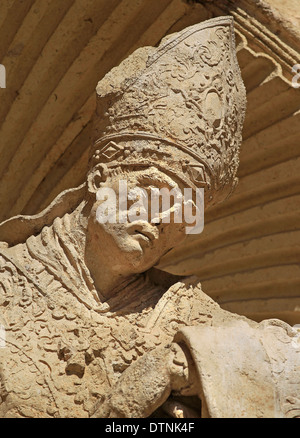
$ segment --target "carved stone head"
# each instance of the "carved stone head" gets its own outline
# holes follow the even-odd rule
[[[236,183],[236,176],[239,160],[239,151],[246,104],[245,90],[241,77],[236,55],[233,22],[232,17],[218,17],[187,28],[182,31],[164,38],[158,48],[149,47],[138,49],[117,67],[113,69],[97,84],[97,109],[94,120],[94,144],[91,150],[90,168],[94,168],[99,163],[105,163],[110,173],[116,168],[144,169],[153,166],[173,178],[180,179],[185,186],[205,188],[205,208],[226,198]]]

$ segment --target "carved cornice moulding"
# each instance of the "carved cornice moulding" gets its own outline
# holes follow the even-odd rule
[[[281,68],[284,78],[290,80],[292,76],[291,68],[299,62],[299,55],[297,56],[297,52],[287,45],[279,38],[267,29],[267,28],[254,18],[241,13],[242,11],[236,12],[231,12],[235,19],[235,24],[236,30],[246,38],[249,48],[252,48],[256,52],[264,51],[262,52],[268,55],[275,61],[277,61]]]
[[[290,81],[293,75],[291,70],[293,66],[299,62],[300,57],[298,48],[300,47],[300,33],[288,20],[283,18],[278,11],[272,8],[267,2],[259,0],[247,0],[235,1],[229,0],[221,2],[205,2],[205,7],[214,15],[230,14],[234,17],[236,33],[242,35],[246,39],[248,47],[256,52],[262,52],[268,55],[276,62],[281,69],[284,78]]]

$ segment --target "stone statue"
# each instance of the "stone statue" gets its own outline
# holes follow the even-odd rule
[[[117,200],[120,180],[126,181],[128,188],[203,188],[205,195],[205,209],[227,197],[235,184],[241,134],[245,111],[245,92],[235,54],[233,25],[231,17],[220,17],[193,26],[163,39],[158,48],[147,47],[138,50],[104,77],[97,86],[97,109],[94,122],[94,139],[86,182],[80,187],[62,192],[46,210],[35,216],[19,216],[8,220],[0,225],[0,334],[0,417],[7,417],[215,417],[287,417],[300,415],[299,383],[300,371],[300,345],[296,330],[278,319],[258,323],[223,310],[201,290],[200,280],[193,278],[180,279],[154,269],[160,258],[187,237],[184,223],[145,220],[101,222],[98,213],[103,201],[98,195],[100,188],[114,189]],[[121,207],[116,214],[120,220]]]

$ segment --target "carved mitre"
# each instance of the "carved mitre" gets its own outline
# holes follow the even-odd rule
[[[168,174],[181,179],[189,187],[204,187],[206,207],[223,199],[230,193],[236,181],[236,174],[239,160],[238,156],[246,104],[245,88],[242,81],[236,56],[233,21],[232,17],[218,17],[190,27],[164,38],[158,48],[148,47],[137,50],[117,67],[112,70],[97,84],[97,109],[94,120],[94,146],[92,150],[90,166],[93,167],[99,163],[106,163],[107,167],[138,168],[154,166]]]

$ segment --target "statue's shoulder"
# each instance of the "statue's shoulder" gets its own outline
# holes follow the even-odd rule
[[[159,306],[163,315],[170,315],[180,323],[177,328],[181,330],[183,326],[187,327],[200,329],[204,327],[217,327],[222,328],[234,326],[237,324],[245,324],[253,329],[258,328],[258,323],[242,315],[236,314],[224,309],[206,293],[202,289],[201,283],[198,277],[191,276],[181,279],[169,287],[160,301]],[[157,312],[156,308],[153,313]]]
[[[183,326],[188,326],[211,325],[214,323],[221,323],[227,318],[232,318],[236,317],[224,310],[210,297],[203,291],[198,277],[193,276],[191,277],[179,278],[172,284],[167,287],[165,292],[152,313],[156,316],[156,320],[159,321],[166,318],[173,321],[173,326],[176,322],[178,325],[178,329]]]

